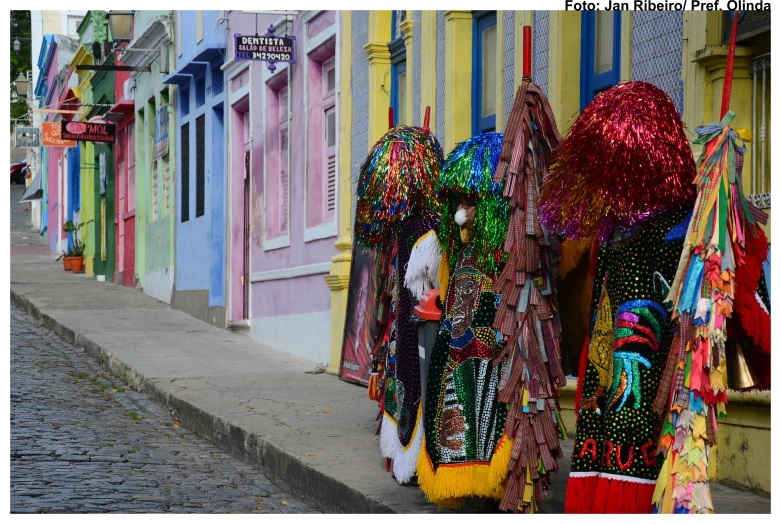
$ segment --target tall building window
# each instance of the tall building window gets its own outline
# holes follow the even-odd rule
[[[323,110],[324,114],[323,139],[324,162],[323,171],[324,175],[323,180],[323,217],[327,219],[334,216],[336,204],[337,164],[336,152],[337,138],[336,113],[336,77],[335,60],[332,58],[323,64]]]
[[[473,84],[472,92],[473,120],[472,125],[474,134],[496,131],[496,126],[498,65],[497,18],[496,11],[475,11],[473,21]]]
[[[181,126],[181,206],[181,222],[188,222],[190,215],[190,126],[189,122]]]
[[[581,111],[589,104],[598,93],[618,84],[620,80],[620,49],[621,27],[621,13],[617,11],[583,11],[582,15],[581,58]]]
[[[196,118],[196,218],[205,215],[205,166],[206,162],[205,155],[205,136],[206,132],[205,115],[201,115]]]
[[[279,208],[279,233],[285,236],[289,231],[289,226],[288,222],[289,216],[289,126],[288,99],[288,89],[287,86],[280,90],[279,97]]]
[[[406,10],[393,11],[392,16],[392,31],[393,39],[389,44],[389,48],[391,56],[391,104],[394,114],[394,125],[405,124],[412,124],[408,122],[409,116],[409,101],[406,52],[406,47],[404,43],[403,36],[400,26],[403,21],[406,20]]]

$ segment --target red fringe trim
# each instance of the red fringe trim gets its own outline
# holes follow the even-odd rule
[[[592,506],[599,478],[596,474],[592,476],[583,476],[569,477],[566,491],[565,502],[565,513],[592,513]]]
[[[746,255],[736,269],[735,276],[735,294],[734,305],[735,313],[739,316],[741,325],[748,336],[752,338],[755,345],[760,347],[764,353],[769,354],[771,350],[770,339],[771,334],[770,315],[762,309],[754,297],[763,269],[763,261],[767,258],[768,244],[766,236],[760,228],[756,227],[757,236],[752,235],[750,231],[745,235]]]
[[[591,513],[620,514],[650,514],[653,508],[652,501],[656,483],[640,483],[608,478],[600,477],[597,486]]]

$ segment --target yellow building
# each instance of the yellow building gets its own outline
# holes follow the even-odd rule
[[[446,154],[460,141],[482,132],[503,130],[516,90],[522,80],[523,26],[532,26],[532,81],[541,86],[548,96],[562,134],[566,134],[580,112],[598,92],[627,79],[649,81],[669,93],[693,139],[696,126],[718,120],[725,69],[730,20],[727,12],[698,12],[450,11],[342,11],[341,60],[342,125],[340,131],[340,165],[352,182],[341,196],[343,224],[353,224],[355,187],[359,169],[369,149],[388,128],[388,107],[393,106],[397,123],[422,125],[426,107],[431,107],[431,127]],[[746,193],[759,206],[770,212],[770,135],[769,13],[748,11],[739,28],[731,107],[737,115],[732,126],[744,129],[743,136],[754,135],[745,158],[743,180]],[[761,491],[770,492],[770,466],[767,460],[770,437],[769,394],[730,394],[729,417],[720,427],[716,477]],[[338,370],[344,321],[351,246],[349,227],[345,226],[337,245],[341,253],[334,258],[328,282],[333,289],[331,372]],[[570,347],[565,349],[565,369],[576,376],[578,355],[586,327],[569,330]],[[573,397],[576,379],[561,394],[569,427],[574,427]]]

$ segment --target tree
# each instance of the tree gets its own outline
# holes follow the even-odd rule
[[[11,11],[11,34],[10,43],[11,47],[10,60],[10,75],[11,83],[10,87],[11,113],[11,119],[23,117],[28,113],[26,101],[17,97],[15,82],[21,72],[25,76],[32,68],[31,15],[31,11]],[[20,49],[17,53],[13,48],[13,41],[18,40],[20,44]],[[11,124],[11,130],[13,132],[14,122],[12,119]]]

